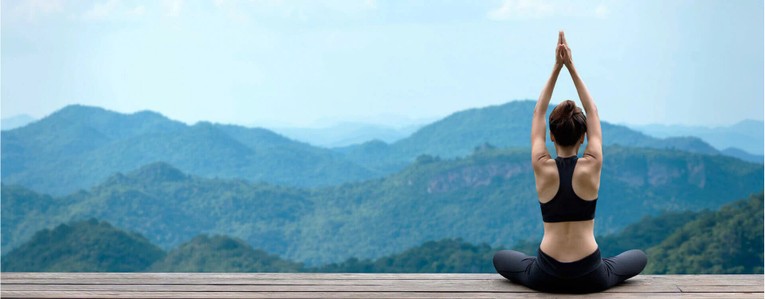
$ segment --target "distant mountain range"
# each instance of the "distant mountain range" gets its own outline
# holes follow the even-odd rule
[[[423,125],[412,125],[401,127],[394,127],[361,123],[351,123],[347,122],[321,128],[276,127],[270,129],[280,134],[292,139],[308,143],[312,145],[327,148],[342,147],[362,143],[373,140],[378,140],[386,143],[390,143],[404,138],[410,135]]]
[[[239,179],[211,179],[189,175],[165,163],[154,163],[125,174],[116,174],[89,190],[61,197],[41,195],[19,186],[2,185],[2,251],[17,247],[35,232],[71,220],[97,218],[139,233],[164,248],[173,247],[201,233],[223,234],[240,238],[257,248],[312,265],[341,261],[350,257],[375,258],[410,248],[429,240],[459,237],[470,243],[487,243],[493,246],[511,246],[517,242],[541,234],[541,225],[528,150],[483,147],[466,157],[446,160],[426,155],[419,156],[416,162],[402,170],[384,178],[309,190],[249,182]],[[610,146],[603,149],[608,161],[604,166],[599,197],[596,231],[600,234],[615,232],[645,216],[673,210],[715,209],[725,203],[763,190],[763,166],[724,156],[689,153],[683,151]]]
[[[25,114],[13,116],[10,117],[2,118],[2,122],[0,124],[0,129],[5,130],[9,130],[24,126],[36,120],[34,118]]]
[[[495,273],[491,261],[495,252],[500,249],[486,244],[474,245],[458,238],[429,241],[403,251],[375,259],[349,258],[342,262],[306,268],[302,263],[293,262],[252,247],[241,239],[218,235],[199,235],[165,253],[141,235],[124,231],[107,223],[91,220],[58,225],[54,229],[37,231],[30,241],[2,256],[2,270],[15,272],[44,271],[79,271],[102,272],[106,271],[169,272],[296,272],[451,273]],[[643,274],[763,274],[763,194],[727,204],[717,211],[690,211],[667,213],[654,217],[646,217],[628,226],[619,233],[597,236],[597,242],[604,257],[609,257],[630,249],[641,249],[648,253],[649,263]],[[535,239],[518,245],[515,249],[530,254],[536,252],[539,242]]]
[[[91,187],[116,172],[125,172],[153,162],[164,161],[172,164],[187,172],[210,177],[233,178],[296,186],[332,185],[351,180],[368,179],[378,174],[346,159],[336,152],[291,140],[267,130],[202,122],[189,126],[153,112],[140,112],[128,115],[116,113],[99,108],[82,106],[69,106],[41,120],[21,128],[2,132],[2,180],[6,183],[20,184],[42,192],[60,195]]]
[[[502,105],[460,111],[422,128],[410,136],[391,144],[375,141],[336,149],[354,162],[383,172],[398,169],[421,154],[436,155],[445,158],[457,157],[467,155],[477,147],[487,144],[499,147],[516,147],[529,148],[531,116],[536,102],[527,100],[510,102]],[[697,137],[672,137],[663,139],[652,137],[620,125],[616,125],[602,121],[604,144],[663,149],[675,149],[690,152],[714,155],[724,154]],[[754,159],[753,162],[762,163],[762,159]],[[548,141],[548,146],[552,148],[552,143]]]
[[[729,126],[713,127],[651,124],[653,125],[627,125],[631,128],[649,135],[660,138],[688,136],[699,137],[716,148],[723,151],[731,149],[745,152],[749,154],[762,157],[763,153],[763,144],[765,141],[765,122],[756,120],[745,120]]]
[[[10,184],[19,184],[43,193],[61,195],[92,187],[115,172],[126,172],[154,162],[167,162],[184,172],[205,177],[235,178],[298,187],[321,187],[382,177],[399,171],[424,154],[446,158],[466,156],[477,147],[486,146],[528,148],[531,112],[536,104],[532,101],[514,101],[502,105],[461,111],[421,128],[408,137],[389,144],[382,141],[375,141],[333,149],[327,149],[292,140],[265,129],[202,122],[191,126],[168,119],[157,113],[147,111],[130,114],[121,114],[94,107],[68,106],[47,117],[23,127],[2,132],[2,182]],[[664,149],[673,149],[713,155],[726,154],[750,161],[763,161],[753,156],[742,155],[734,150],[721,152],[696,137],[653,138],[625,127],[602,122],[605,144]]]

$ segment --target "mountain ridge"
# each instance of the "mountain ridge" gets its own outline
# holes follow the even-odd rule
[[[746,119],[730,125],[713,127],[698,126],[676,125],[648,124],[650,125],[626,125],[629,127],[649,135],[661,138],[676,136],[696,136],[704,140],[719,150],[723,151],[728,148],[735,148],[751,155],[759,156],[763,156],[763,143],[765,139],[765,122],[760,120]]]
[[[464,158],[446,159],[423,155],[413,164],[391,176],[361,182],[311,189],[304,189],[250,182],[242,179],[208,178],[185,174],[167,163],[154,163],[127,174],[115,174],[96,187],[63,197],[47,197],[4,185],[2,189],[3,250],[11,249],[36,231],[51,223],[80,219],[97,218],[140,233],[164,248],[169,248],[200,233],[214,233],[234,236],[268,252],[279,252],[290,259],[303,261],[310,265],[339,261],[347,257],[374,258],[402,250],[428,240],[458,237],[472,243],[488,243],[493,246],[508,245],[542,233],[528,150],[485,147]],[[615,231],[645,215],[675,210],[713,208],[762,188],[762,166],[727,157],[695,154],[674,150],[643,149],[611,146],[603,149],[608,161],[603,170],[596,230],[601,233]],[[48,209],[35,208],[36,202]]]
[[[59,225],[54,229],[37,231],[33,239],[23,244],[20,248],[3,255],[3,271],[69,271],[86,270],[91,272],[126,271],[175,272],[296,272],[349,273],[353,272],[382,273],[495,273],[491,260],[494,253],[503,247],[490,247],[486,242],[475,245],[458,238],[449,238],[427,241],[401,251],[372,260],[352,257],[342,262],[309,267],[254,248],[242,240],[234,237],[200,234],[165,253],[141,235],[115,227],[106,222],[91,219],[84,221]],[[724,205],[719,210],[685,211],[674,213],[663,213],[655,217],[645,217],[617,233],[596,236],[604,257],[609,257],[630,249],[641,249],[648,253],[650,262],[643,274],[755,274],[763,272],[762,216],[763,194],[759,193]],[[539,244],[539,239],[522,242],[513,248],[533,256]],[[72,235],[81,237],[72,243]]]
[[[418,156],[424,154],[449,158],[467,155],[476,147],[487,143],[499,147],[514,147],[529,148],[531,114],[537,102],[530,100],[517,100],[502,104],[459,111],[423,127],[408,137],[389,144],[377,141],[334,149],[342,153],[355,162],[384,172],[390,169],[395,169],[412,161]],[[692,152],[708,154],[722,154],[698,137],[673,137],[662,139],[652,137],[626,127],[601,120],[604,144],[663,149],[676,149]],[[548,116],[554,107],[548,107]],[[548,148],[552,148],[552,144],[548,139]]]
[[[150,163],[164,161],[187,173],[207,177],[236,178],[295,187],[322,187],[383,177],[403,169],[421,155],[455,158],[471,154],[475,148],[484,145],[528,148],[531,113],[536,102],[527,100],[459,111],[421,128],[408,137],[390,144],[380,141],[373,141],[358,145],[328,149],[293,140],[266,129],[200,122],[190,125],[169,119],[158,113],[147,111],[123,114],[97,107],[71,105],[27,126],[2,132],[2,178],[4,182],[23,185],[45,193],[61,195],[92,187],[113,173],[128,171]],[[755,157],[746,156],[734,151],[718,151],[700,139],[692,137],[657,139],[622,126],[602,122],[605,145],[615,145],[680,150],[710,154],[728,154],[740,158],[762,162]]]
[[[76,105],[66,107],[28,126],[2,132],[2,178],[4,182],[23,185],[47,193],[60,195],[91,187],[113,173],[131,170],[152,162],[165,161],[189,173],[211,177],[243,178],[252,181],[264,181],[295,186],[308,186],[331,185],[344,182],[350,179],[364,179],[373,177],[376,173],[346,160],[337,153],[292,140],[264,129],[239,127],[200,122],[190,126],[167,118],[158,113],[143,111],[127,115],[109,111],[102,108]]]

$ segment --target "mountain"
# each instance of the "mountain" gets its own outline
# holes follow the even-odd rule
[[[763,274],[763,193],[724,205],[720,210],[668,212],[655,216],[648,216],[626,227],[620,232],[597,237],[597,241],[603,257],[610,257],[631,249],[641,249],[649,253],[649,264],[642,274]],[[360,260],[352,258],[342,262],[315,268],[315,272],[421,273],[495,273],[491,263],[494,253],[502,248],[492,248],[486,244],[474,245],[459,239],[445,239],[440,241],[431,241],[399,253],[373,260]],[[530,255],[536,255],[540,240],[519,242],[515,249]]]
[[[237,178],[294,186],[310,186],[333,185],[349,181],[374,177],[376,173],[349,161],[335,152],[291,140],[267,130],[201,122],[191,126],[170,120],[159,114],[145,111],[132,114],[121,114],[94,107],[80,106],[68,106],[43,119],[24,127],[2,132],[2,179],[4,183],[17,184],[50,194],[61,195],[94,186],[115,172],[125,172],[150,163],[162,161],[171,163],[185,172],[206,177]]]
[[[731,148],[727,148],[721,151],[722,154],[729,156],[738,158],[742,160],[757,163],[761,163],[765,160],[765,156],[761,155],[754,155],[744,151],[737,148]]]
[[[765,140],[765,122],[758,120],[745,120],[729,126],[712,127],[696,126],[670,125],[651,124],[653,125],[630,125],[630,127],[646,134],[660,138],[686,136],[693,136],[698,137],[712,145],[716,148],[722,150],[728,148],[736,148],[751,154],[759,156],[763,155],[763,143]]]
[[[192,272],[323,272],[342,273],[357,272],[380,273],[495,273],[491,262],[493,254],[502,248],[493,248],[486,244],[474,245],[461,239],[448,238],[437,241],[428,241],[400,252],[374,259],[349,258],[342,262],[313,267],[308,267],[253,248],[242,240],[225,236],[200,235],[172,250],[166,255],[149,266],[146,262],[136,264],[134,258],[113,258],[125,255],[127,242],[114,242],[114,235],[125,235],[123,231],[112,227],[108,223],[91,220],[69,225],[62,225],[55,229],[72,235],[76,234],[79,240],[87,240],[86,244],[73,244],[68,238],[52,237],[49,229],[36,233],[47,238],[35,238],[20,247],[32,249],[34,254],[18,255],[19,249],[3,257],[3,270],[8,271],[7,265],[15,265],[12,271],[28,271],[32,265],[56,264],[55,272],[91,266],[90,271],[106,271],[103,266],[96,266],[92,259],[82,256],[98,256],[100,262],[108,261],[110,269],[121,269],[127,271]],[[657,216],[649,216],[629,225],[619,232],[596,237],[603,257],[612,256],[630,249],[641,249],[649,253],[649,263],[643,274],[683,273],[688,274],[763,273],[763,193],[748,198],[730,203],[715,211],[706,210],[663,213]],[[141,246],[127,248],[132,256],[144,252],[157,252],[158,248],[145,244],[145,238],[132,234]],[[516,244],[515,249],[531,255],[535,254],[539,243],[538,239]]]
[[[514,101],[502,105],[461,111],[421,128],[410,136],[390,144],[377,140],[330,150],[295,141],[264,129],[201,122],[191,126],[168,119],[157,113],[146,111],[129,114],[122,114],[95,107],[74,105],[66,107],[45,118],[23,127],[2,132],[2,179],[4,183],[21,185],[47,194],[62,195],[92,187],[116,172],[125,172],[153,162],[166,162],[186,173],[205,177],[234,178],[295,187],[321,187],[382,177],[400,171],[422,154],[450,158],[468,156],[477,147],[485,146],[528,148],[531,112],[536,104],[532,101]],[[674,149],[697,153],[720,154],[717,150],[697,138],[691,137],[657,139],[624,127],[603,122],[605,145]]]
[[[302,268],[301,264],[284,260],[275,255],[271,255],[261,250],[254,249],[242,240],[218,235],[214,236],[200,235],[170,251],[162,260],[158,261],[146,270],[153,272],[301,272]]]
[[[526,100],[524,101],[513,101],[500,105],[461,111],[424,127],[408,137],[390,144],[376,141],[335,149],[357,163],[384,172],[397,169],[423,154],[450,158],[468,155],[478,146],[488,144],[498,147],[514,147],[529,148],[530,127],[535,101]],[[601,121],[604,141],[604,145],[616,145],[662,149],[674,149],[703,154],[721,154],[716,149],[698,138],[692,137],[676,137],[661,139],[651,137],[623,126]],[[554,106],[548,108],[548,115]],[[548,146],[552,148],[552,143],[548,142]]]
[[[363,123],[347,122],[343,122],[331,126],[319,128],[279,127],[272,128],[273,131],[292,139],[301,141],[316,146],[328,148],[350,146],[348,145],[358,144],[373,140],[379,140],[388,143],[394,142],[410,135],[422,126],[420,125],[412,125],[401,127],[395,127]]]
[[[733,273],[763,273],[763,194],[752,196],[749,199],[732,203],[723,207],[718,211],[703,214],[693,221],[686,224],[677,230],[658,245],[647,250],[650,262],[646,270],[651,273],[664,274],[708,273],[712,274]]]
[[[633,249],[640,249],[645,251],[659,244],[666,239],[679,228],[705,214],[710,212],[708,210],[694,211],[687,211],[677,211],[667,212],[654,216],[646,216],[634,224],[629,225],[619,232],[602,236],[597,239],[602,255],[608,257],[617,255],[625,251]]]
[[[0,220],[2,247],[2,254],[7,253],[11,248],[18,245],[20,240],[25,240],[29,238],[38,231],[44,228],[52,228],[57,225],[68,221],[69,217],[59,216],[55,215],[62,215],[72,202],[59,198],[54,198],[48,195],[39,194],[20,186],[3,184],[0,187],[0,208]],[[10,244],[14,246],[7,246]]]
[[[163,257],[165,253],[142,236],[117,229],[105,222],[100,222],[91,220],[59,225],[51,230],[46,229],[35,233],[30,241],[4,255],[2,259],[2,270],[8,272],[132,272],[142,270]]]
[[[464,158],[448,159],[422,155],[412,165],[388,177],[361,182],[308,190],[233,179],[211,179],[186,174],[166,163],[155,163],[125,174],[116,174],[94,188],[63,197],[50,197],[36,194],[23,188],[2,186],[3,212],[19,213],[9,225],[3,224],[3,250],[14,248],[30,237],[30,233],[47,227],[49,219],[65,221],[95,217],[142,234],[167,250],[201,233],[230,235],[241,239],[254,247],[311,265],[342,261],[348,258],[372,259],[402,251],[427,241],[458,237],[475,244],[486,243],[492,246],[510,246],[522,240],[541,235],[541,225],[528,150],[502,149],[485,146]],[[763,189],[763,166],[723,156],[697,154],[681,151],[611,146],[603,149],[607,161],[603,170],[596,228],[600,234],[615,232],[647,215],[655,215],[667,211],[714,209],[730,201]],[[32,207],[50,206],[45,210]]]
[[[0,126],[1,130],[10,130],[15,128],[22,127],[26,125],[35,121],[34,117],[24,114],[20,114],[22,115],[18,115],[5,118],[2,118]]]
[[[402,252],[372,260],[361,260],[354,258],[349,259],[341,263],[335,263],[315,268],[311,271],[326,273],[458,273],[491,273],[495,272],[492,262],[495,249],[486,244],[474,245],[459,239],[445,239],[437,241],[429,241],[416,247],[408,249]]]

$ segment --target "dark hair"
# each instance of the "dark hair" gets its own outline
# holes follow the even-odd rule
[[[571,100],[566,100],[557,105],[550,114],[549,119],[549,124],[551,133],[554,137],[557,144],[561,146],[573,146],[582,136],[587,131],[586,118],[581,109]]]

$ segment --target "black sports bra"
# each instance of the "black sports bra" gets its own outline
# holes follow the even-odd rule
[[[590,201],[583,200],[575,194],[572,185],[573,174],[578,157],[574,156],[565,158],[559,157],[555,159],[558,170],[560,181],[559,188],[556,194],[551,200],[546,203],[540,203],[543,220],[545,222],[556,222],[577,221],[590,220],[594,219],[597,199]]]

